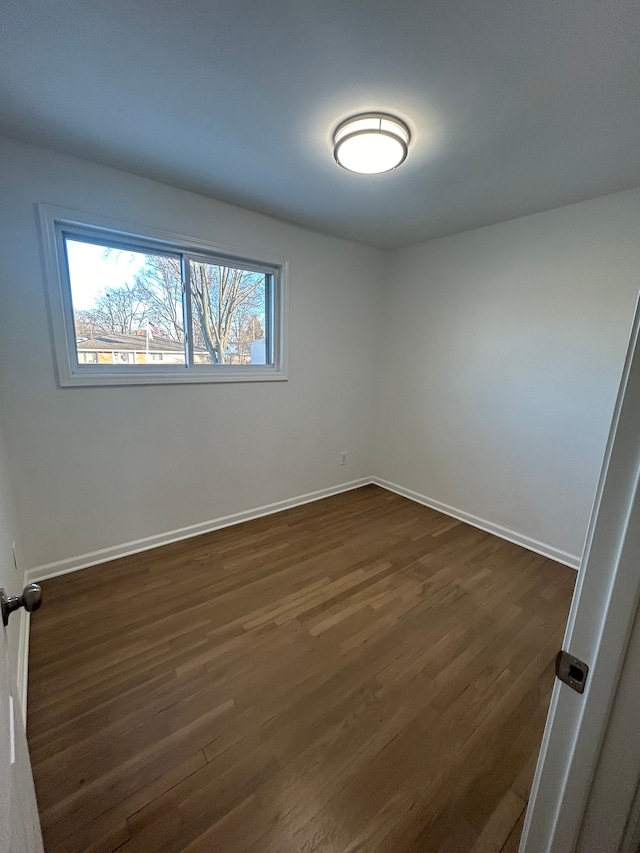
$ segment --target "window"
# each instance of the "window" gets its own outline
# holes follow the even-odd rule
[[[135,228],[40,205],[52,330],[60,385],[84,385],[183,382],[206,382],[286,379],[283,338],[286,274],[286,262],[271,257],[256,259],[221,247],[156,231]]]

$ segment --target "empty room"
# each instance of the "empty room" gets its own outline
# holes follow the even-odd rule
[[[514,0],[289,3],[246,0],[5,0],[0,31],[0,580],[3,623],[0,689],[0,850],[23,853],[636,853],[640,847],[640,741],[637,734],[640,573],[640,354],[636,305],[640,284],[640,17],[632,0]]]

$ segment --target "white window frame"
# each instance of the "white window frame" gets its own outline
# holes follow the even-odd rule
[[[288,263],[286,259],[261,251],[239,250],[225,245],[43,204],[37,205],[42,239],[44,268],[52,339],[58,383],[61,387],[84,386],[276,381],[287,381],[287,309]],[[119,365],[81,364],[78,360],[69,275],[63,238],[63,232],[100,240],[107,239],[134,249],[186,255],[195,260],[205,260],[210,263],[231,264],[265,273],[271,277],[270,293],[267,299],[266,319],[273,363],[264,365],[190,364]],[[188,275],[183,272],[186,297],[185,323],[189,322],[190,315]]]

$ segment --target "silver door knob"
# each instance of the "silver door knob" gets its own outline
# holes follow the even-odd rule
[[[21,607],[30,612],[37,610],[41,606],[42,600],[42,591],[40,586],[35,583],[30,583],[25,587],[21,596],[8,596],[5,591],[4,588],[0,589],[0,601],[2,613],[2,621],[4,626],[7,626],[10,614]]]

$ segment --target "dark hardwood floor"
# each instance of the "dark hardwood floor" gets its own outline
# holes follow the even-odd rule
[[[570,569],[376,487],[370,486],[265,518],[44,582],[44,607],[32,617],[28,709],[28,734],[47,853],[198,853],[515,853],[552,686],[554,656],[560,646],[576,574]]]

